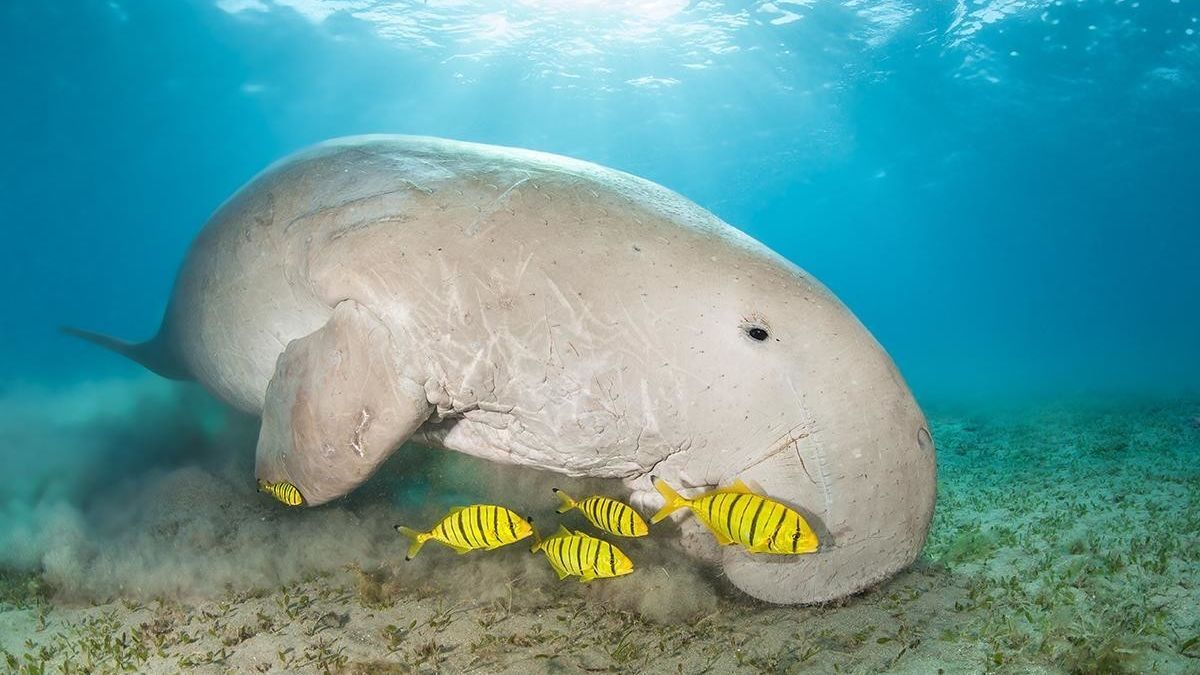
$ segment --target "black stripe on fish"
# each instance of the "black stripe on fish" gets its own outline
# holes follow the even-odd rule
[[[756,539],[755,535],[757,528],[758,520],[762,507],[766,500],[758,499],[756,507],[750,526],[748,540],[747,544],[754,547]]]
[[[465,541],[467,545],[473,548],[476,546],[471,533],[469,521],[466,517],[465,512],[465,508],[456,514],[458,526],[462,533]]]
[[[779,504],[779,507],[783,512],[774,530],[770,536],[770,544],[771,548],[774,548],[774,540],[786,519],[787,515],[786,509]]]
[[[726,514],[725,524],[726,528],[726,536],[733,541],[738,540],[733,535],[733,531],[732,527],[733,523],[733,518],[739,498],[743,495],[735,495],[731,501],[730,499],[729,507]]]
[[[481,508],[477,507],[473,507],[469,516],[470,526],[480,548],[486,548],[488,545],[485,535],[482,529],[481,516]]]
[[[597,558],[596,553],[598,540],[592,539],[585,539],[584,542],[585,549],[583,559],[586,563],[586,567],[594,569]]]

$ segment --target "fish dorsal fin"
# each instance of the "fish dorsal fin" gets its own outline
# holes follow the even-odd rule
[[[727,489],[731,492],[747,494],[755,494],[753,490],[748,486],[738,477]]]
[[[560,524],[559,528],[556,532],[554,536],[557,537],[568,537],[573,535],[565,526]]]
[[[463,510],[468,507],[462,506],[457,506],[449,508],[447,515],[453,515]]]
[[[572,533],[574,536],[585,537],[589,537],[590,539],[590,535],[580,530],[577,530]]]

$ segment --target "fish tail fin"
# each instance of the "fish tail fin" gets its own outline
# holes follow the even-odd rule
[[[556,509],[556,513],[561,514],[565,513],[576,507],[576,502],[564,492],[557,488],[552,488],[552,490],[562,502],[560,507]]]
[[[407,527],[398,525],[394,527],[399,533],[411,539],[411,543],[406,554],[406,560],[412,560],[417,554],[429,537],[428,533],[421,533]]]
[[[64,333],[97,345],[119,354],[168,379],[181,380],[191,379],[191,375],[159,337],[140,343],[135,343],[98,333],[67,326],[63,326],[59,329]]]
[[[689,500],[683,497],[662,480],[652,476],[651,479],[655,487],[666,501],[665,505],[651,518],[651,524],[658,523],[676,510],[689,504]]]
[[[532,518],[526,520],[530,523],[530,525],[534,542],[530,549],[531,553],[535,553],[542,549],[543,540],[541,538],[536,528],[532,522]]]

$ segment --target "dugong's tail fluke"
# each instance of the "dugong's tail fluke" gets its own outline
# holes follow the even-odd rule
[[[60,327],[64,333],[78,337],[122,355],[163,377],[179,380],[191,379],[191,376],[183,366],[168,350],[164,349],[157,338],[141,343],[133,343],[106,335],[66,326]]]

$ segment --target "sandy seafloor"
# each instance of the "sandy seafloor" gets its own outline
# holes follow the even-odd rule
[[[696,567],[670,544],[670,525],[644,540],[618,542],[639,566],[633,576],[591,583],[559,582],[544,561],[524,544],[461,556],[432,543],[410,564],[392,524],[429,525],[450,504],[492,499],[532,513],[542,529],[587,526],[579,515],[554,516],[553,485],[581,494],[615,487],[505,468],[450,454],[406,447],[373,481],[344,502],[314,510],[288,511],[253,491],[252,465],[256,421],[228,412],[193,387],[138,380],[91,383],[56,391],[14,386],[0,394],[0,495],[0,669],[22,672],[577,672],[727,673],[732,672],[1200,672],[1200,400],[1021,406],[988,412],[928,410],[939,454],[939,498],[926,552],[912,569],[861,595],[824,607],[776,607],[743,597],[712,570]]]

